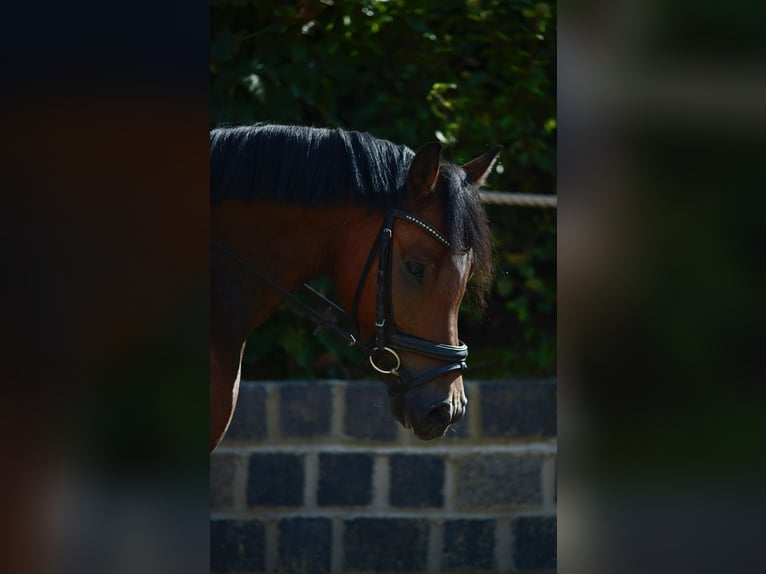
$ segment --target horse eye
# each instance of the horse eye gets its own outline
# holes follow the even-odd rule
[[[423,280],[425,271],[424,265],[420,263],[414,261],[410,261],[405,264],[407,271],[420,282]]]

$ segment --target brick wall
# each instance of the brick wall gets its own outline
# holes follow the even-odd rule
[[[237,412],[226,438],[211,456],[211,570],[215,572],[521,572],[556,571],[556,383],[549,381],[467,381],[468,413],[447,437],[426,443],[411,436],[390,415],[384,386],[377,382],[242,382]]]

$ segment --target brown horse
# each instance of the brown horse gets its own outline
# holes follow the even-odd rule
[[[332,317],[316,312],[313,319],[362,351],[388,386],[392,413],[400,423],[426,441],[440,436],[463,415],[467,402],[461,377],[468,348],[458,339],[458,311],[470,277],[475,276],[479,294],[486,286],[492,268],[489,229],[478,191],[499,154],[499,147],[460,167],[440,160],[441,145],[428,143],[417,152],[359,132],[289,126],[259,125],[211,131],[211,150],[211,290],[211,450],[220,442],[229,424],[236,404],[245,340],[287,298],[305,306],[290,293],[315,276],[332,275],[340,303]],[[337,323],[345,321],[352,325],[345,332]],[[352,311],[348,317],[340,308]]]

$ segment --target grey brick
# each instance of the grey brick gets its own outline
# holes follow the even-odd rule
[[[514,543],[513,548],[513,560],[517,569],[530,571],[549,570],[555,570],[557,566],[557,551],[556,547],[557,539],[556,516],[546,517],[520,517],[514,520],[512,526]]]
[[[442,457],[433,455],[391,455],[390,460],[390,504],[395,507],[441,507],[443,503],[444,472],[445,464]]]
[[[210,563],[211,571],[218,572],[244,571],[248,572],[265,570],[265,526],[257,520],[212,520],[210,528]]]
[[[367,570],[387,572],[414,571],[427,569],[428,537],[428,525],[424,520],[410,519],[360,518],[346,521],[344,537],[345,569]]]
[[[261,440],[267,438],[266,413],[266,390],[264,386],[250,382],[243,382],[240,386],[237,404],[234,416],[226,435],[226,439],[237,440]]]
[[[280,563],[279,572],[290,574],[323,574],[331,572],[332,524],[331,519],[323,518],[291,518],[280,520],[278,528],[278,551]]]
[[[279,423],[281,435],[285,437],[298,437],[303,438],[321,435],[326,435],[330,434],[333,409],[331,389],[327,384],[285,383],[279,387],[280,407],[279,405],[280,416]]]
[[[212,511],[232,507],[234,503],[234,498],[233,485],[239,456],[232,454],[220,454],[214,452],[210,458],[210,503]]]
[[[368,505],[372,498],[372,481],[373,459],[370,454],[336,454],[322,453],[319,457],[320,469],[317,501],[320,506],[357,506]]]
[[[397,438],[399,424],[390,412],[389,400],[385,386],[382,382],[351,382],[345,389],[345,403],[346,409],[344,431],[351,438],[381,441],[390,441]]]
[[[304,456],[282,453],[253,454],[250,459],[247,486],[247,505],[252,506],[299,506],[303,504],[304,473]]]
[[[534,507],[542,504],[542,494],[541,475],[542,461],[539,457],[503,455],[469,455],[457,459],[457,503],[460,508],[481,507]]]
[[[443,564],[445,569],[493,570],[495,566],[494,554],[495,540],[495,525],[494,520],[481,520],[460,519],[444,521],[444,549]]]
[[[484,434],[489,437],[507,438],[534,437],[554,437],[557,431],[556,414],[556,381],[505,381],[503,382],[482,382],[481,393],[482,425]]]

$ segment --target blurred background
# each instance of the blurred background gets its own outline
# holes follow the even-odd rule
[[[531,1],[333,1],[258,2],[255,10],[248,2],[214,0],[211,9],[211,127],[266,122],[336,127],[363,131],[415,149],[432,140],[444,144],[443,159],[461,164],[497,145],[504,146],[499,161],[486,189],[537,194],[555,194],[556,111],[555,106],[556,45],[555,4]],[[497,268],[486,312],[464,305],[460,328],[461,339],[470,342],[470,377],[549,376],[555,373],[556,275],[556,209],[491,205],[487,207],[494,236]],[[356,352],[327,334],[314,339],[307,322],[287,307],[285,312],[275,315],[257,331],[246,348],[243,373],[246,378],[356,378],[370,375]],[[314,283],[326,292],[332,287],[325,277]]]
[[[762,259],[766,136],[766,46],[762,32],[766,11],[760,2],[623,1],[563,3],[559,6],[558,64],[559,250],[559,565],[562,571],[593,574],[604,572],[752,572],[766,569],[761,547],[765,532],[757,519],[764,507],[764,430],[763,341],[765,273]]]
[[[206,2],[138,2],[110,7],[88,0],[72,5],[49,2],[8,6],[0,24],[2,153],[0,159],[2,283],[3,319],[0,326],[2,472],[0,482],[5,502],[0,534],[0,569],[4,572],[102,574],[106,572],[208,572],[208,384],[208,175],[209,8]]]

